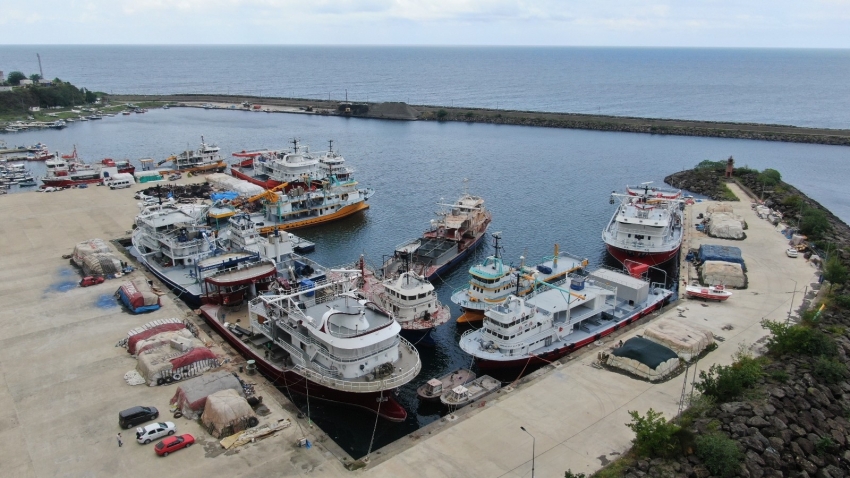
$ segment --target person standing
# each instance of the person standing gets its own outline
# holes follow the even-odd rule
[[[119,448],[122,447],[123,443],[121,433],[118,433],[117,436],[117,441]]]

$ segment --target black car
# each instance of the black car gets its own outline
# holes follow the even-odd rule
[[[131,428],[139,424],[156,419],[159,414],[157,408],[153,407],[136,406],[119,412],[119,426],[125,429]]]

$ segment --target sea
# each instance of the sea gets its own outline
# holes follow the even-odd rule
[[[72,124],[67,128],[0,135],[10,145],[48,144],[50,150],[68,154],[75,146],[83,160],[163,158],[206,142],[219,144],[224,154],[256,148],[284,148],[293,138],[315,150],[325,150],[329,139],[355,170],[360,185],[376,189],[367,211],[334,223],[296,232],[318,245],[311,258],[329,266],[353,263],[361,254],[374,266],[397,245],[422,233],[443,203],[453,201],[465,191],[483,197],[494,218],[489,232],[501,232],[505,262],[538,262],[555,248],[588,258],[593,266],[608,263],[600,235],[614,211],[608,196],[628,184],[651,181],[660,186],[666,175],[695,166],[699,161],[735,158],[737,165],[759,169],[774,168],[789,182],[848,222],[850,209],[845,183],[850,176],[850,147],[462,123],[412,122],[189,108],[173,108]],[[349,99],[408,101],[412,103],[447,104],[508,108],[601,113],[733,121],[749,121],[845,128],[850,124],[848,85],[841,77],[849,72],[850,56],[846,51],[493,48],[234,47],[0,47],[0,69],[32,71],[30,55],[40,52],[47,77],[56,76],[93,89],[126,93],[238,93],[321,98],[325,88],[338,100],[349,87]],[[424,369],[414,381],[400,389],[398,399],[411,412],[406,423],[388,423],[363,412],[296,398],[296,406],[347,452],[356,458],[443,418],[445,410],[419,405],[414,389],[432,378],[472,363],[456,344],[463,330],[452,321],[434,332],[437,347],[420,349]],[[476,253],[436,284],[439,298],[458,316],[461,311],[448,300],[453,291],[467,283],[467,269],[493,252],[491,237]],[[28,163],[37,176],[43,172],[43,163]],[[115,199],[133,201],[126,191],[118,190]]]

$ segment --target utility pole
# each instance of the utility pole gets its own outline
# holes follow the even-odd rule
[[[43,72],[42,65],[40,57],[40,54],[37,53],[37,55],[39,66],[40,75],[43,80],[45,78]]]

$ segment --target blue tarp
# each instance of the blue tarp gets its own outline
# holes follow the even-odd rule
[[[233,200],[238,197],[238,193],[233,191],[224,191],[226,192],[211,193],[210,198],[211,196],[212,201],[229,200]]]
[[[700,246],[699,251],[699,257],[700,261],[720,261],[741,264],[743,268],[746,266],[742,257],[740,248],[732,246],[710,245],[705,244]]]
[[[133,309],[131,302],[129,298],[125,293],[122,288],[118,288],[118,294],[120,299],[129,310],[135,314],[153,311],[157,310],[161,307],[159,304],[155,304],[147,306],[141,306]]]

